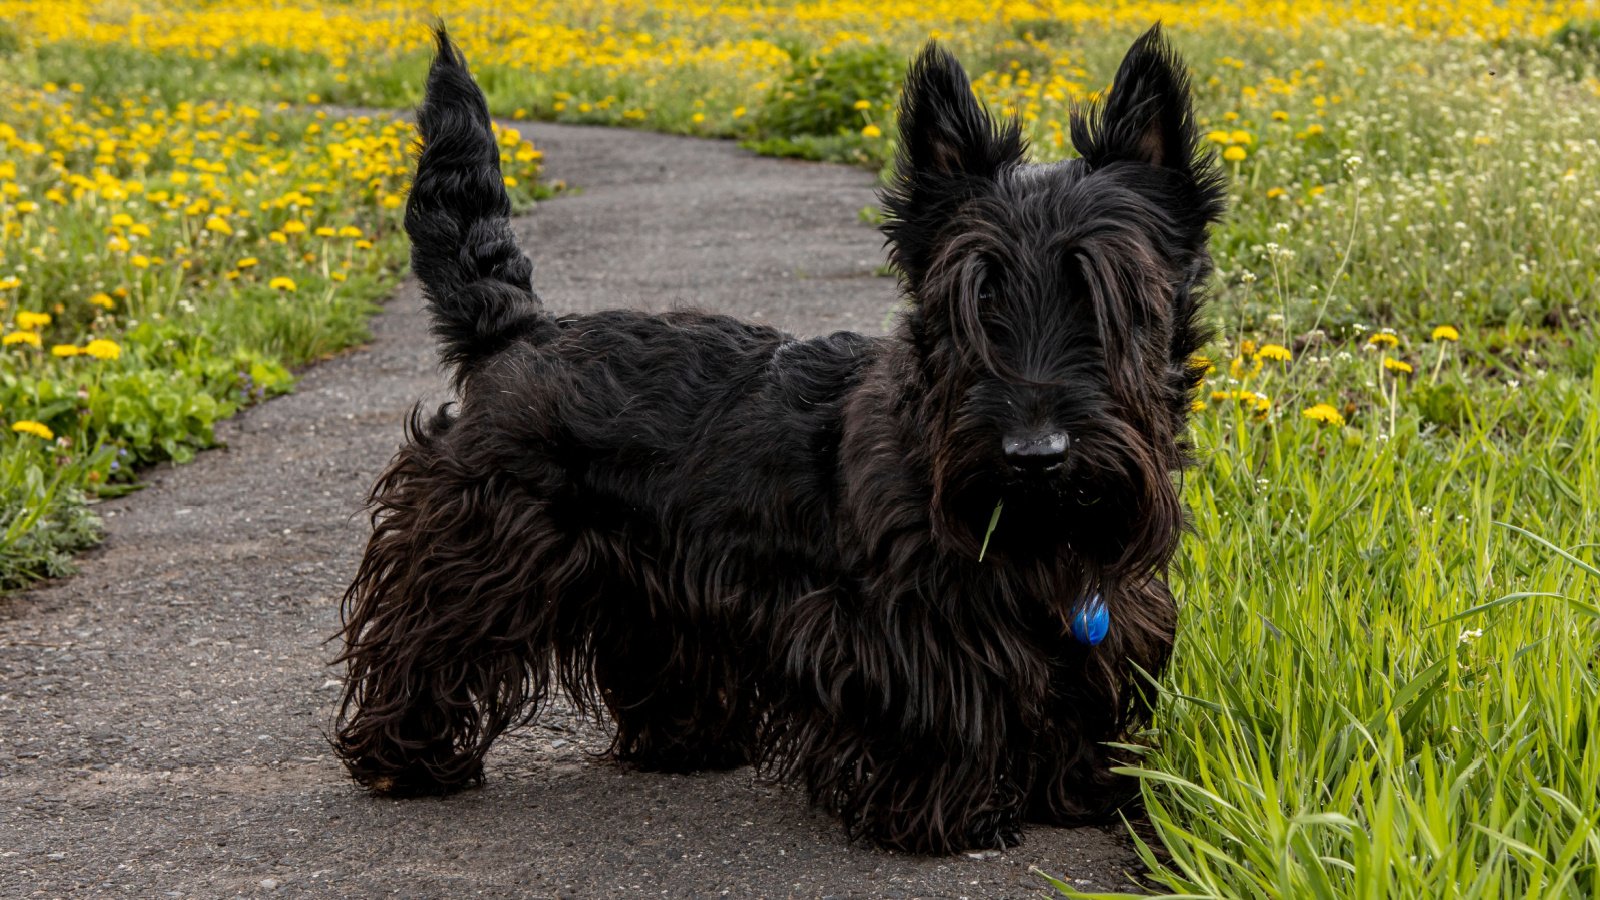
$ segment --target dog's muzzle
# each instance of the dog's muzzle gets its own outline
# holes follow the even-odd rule
[[[1025,473],[1040,473],[1056,471],[1066,463],[1071,441],[1066,433],[1058,431],[1039,431],[1004,436],[1002,440],[1002,450],[1007,462],[1017,471]]]

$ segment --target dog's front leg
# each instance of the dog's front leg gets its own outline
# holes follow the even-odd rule
[[[1113,743],[1136,739],[1153,715],[1158,692],[1155,685],[1171,656],[1177,615],[1176,604],[1166,583],[1153,577],[1108,593],[1113,625],[1103,643],[1090,647],[1067,643],[1068,650],[1054,654],[1047,721],[1034,729],[1028,817],[1032,821],[1061,825],[1077,825],[1110,819],[1133,810],[1139,789],[1138,779],[1112,772],[1115,767],[1136,764],[1136,757]]]
[[[779,631],[791,643],[777,658],[786,660],[787,697],[778,720],[783,724],[767,755],[777,774],[803,780],[814,802],[839,815],[849,833],[895,850],[933,854],[1013,846],[1019,842],[1026,793],[1019,785],[1010,733],[1016,718],[1005,677],[964,651],[944,620],[919,603],[896,604],[890,613],[861,611],[859,600],[838,601],[815,597],[796,605]]]
[[[1007,774],[987,759],[988,752],[978,749],[952,754],[923,740],[910,739],[898,749],[887,748],[883,760],[861,760],[857,780],[845,787],[839,809],[848,829],[886,848],[921,854],[946,854],[970,850],[1003,849],[1020,844],[1024,802],[1023,793]]]

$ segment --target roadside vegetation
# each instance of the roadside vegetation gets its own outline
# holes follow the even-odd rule
[[[0,517],[0,590],[69,570],[71,554],[95,541],[98,526],[87,500],[130,490],[137,466],[164,460],[183,462],[214,441],[213,424],[245,406],[291,388],[291,369],[364,340],[366,319],[397,282],[406,253],[398,222],[408,175],[410,126],[391,117],[338,117],[229,102],[163,99],[139,92],[92,95],[79,83],[0,84]],[[503,159],[524,201],[537,189],[538,152],[507,131]]]
[[[692,3],[687,0],[515,0],[455,9],[448,20],[500,114],[738,139],[763,152],[882,166],[892,155],[894,97],[905,60],[932,34],[960,53],[990,107],[1021,119],[1041,157],[1069,157],[1069,110],[1105,88],[1129,39],[1159,18],[1194,68],[1200,122],[1232,175],[1233,214],[1216,233],[1215,341],[1192,432],[1200,463],[1184,480],[1194,526],[1175,573],[1184,619],[1154,728],[1129,755],[1145,784],[1147,888],[1200,897],[1591,897],[1600,891],[1600,553],[1600,287],[1600,6],[1592,2],[1086,4],[960,0]],[[409,3],[0,2],[0,43],[10,83],[0,90],[0,324],[1,580],[54,571],[93,531],[80,497],[124,489],[131,464],[189,455],[221,415],[289,384],[286,368],[359,340],[365,314],[392,283],[404,258],[393,207],[404,192],[406,129],[386,120],[340,119],[301,111],[322,104],[400,108],[416,102],[428,56],[426,27]],[[524,201],[536,191],[537,152],[508,138],[505,162]]]

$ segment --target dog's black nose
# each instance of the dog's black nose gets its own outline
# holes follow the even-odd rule
[[[1002,439],[1002,449],[1008,463],[1017,470],[1028,472],[1042,472],[1055,470],[1066,462],[1070,442],[1066,433],[1055,431],[1043,431],[1008,435]]]

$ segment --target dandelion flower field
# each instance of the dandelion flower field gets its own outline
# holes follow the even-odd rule
[[[80,84],[39,86],[0,85],[0,327],[0,414],[9,432],[0,449],[0,587],[14,587],[34,576],[64,572],[68,552],[92,538],[92,523],[77,495],[126,491],[135,465],[165,459],[182,462],[213,441],[213,422],[291,385],[288,369],[361,340],[373,303],[396,283],[404,251],[397,220],[408,178],[410,126],[391,117],[346,119],[218,101],[159,101],[141,93],[91,98]],[[505,147],[507,173],[524,173],[523,197],[536,185],[538,153],[511,134]]]
[[[1068,112],[1104,89],[1128,40],[1159,18],[1193,67],[1200,123],[1231,176],[1232,215],[1216,234],[1215,327],[1191,434],[1200,464],[1184,477],[1193,523],[1173,575],[1184,609],[1174,667],[1162,680],[1159,717],[1135,757],[1150,815],[1147,888],[1210,897],[1590,897],[1600,892],[1600,618],[1595,549],[1600,520],[1600,3],[1476,2],[1449,4],[1160,2],[688,2],[507,0],[442,10],[499,114],[738,139],[763,152],[880,166],[893,154],[893,102],[904,60],[930,35],[958,51],[990,107],[1021,119],[1040,157],[1069,156]],[[221,415],[289,385],[288,367],[359,341],[366,312],[394,284],[404,256],[395,207],[405,192],[407,128],[386,117],[339,118],[319,106],[400,108],[415,102],[428,56],[426,18],[410,3],[0,2],[0,455],[0,585],[56,570],[93,532],[81,495],[125,490],[134,463],[189,456]],[[523,202],[539,192],[537,150],[507,137],[502,160]]]

